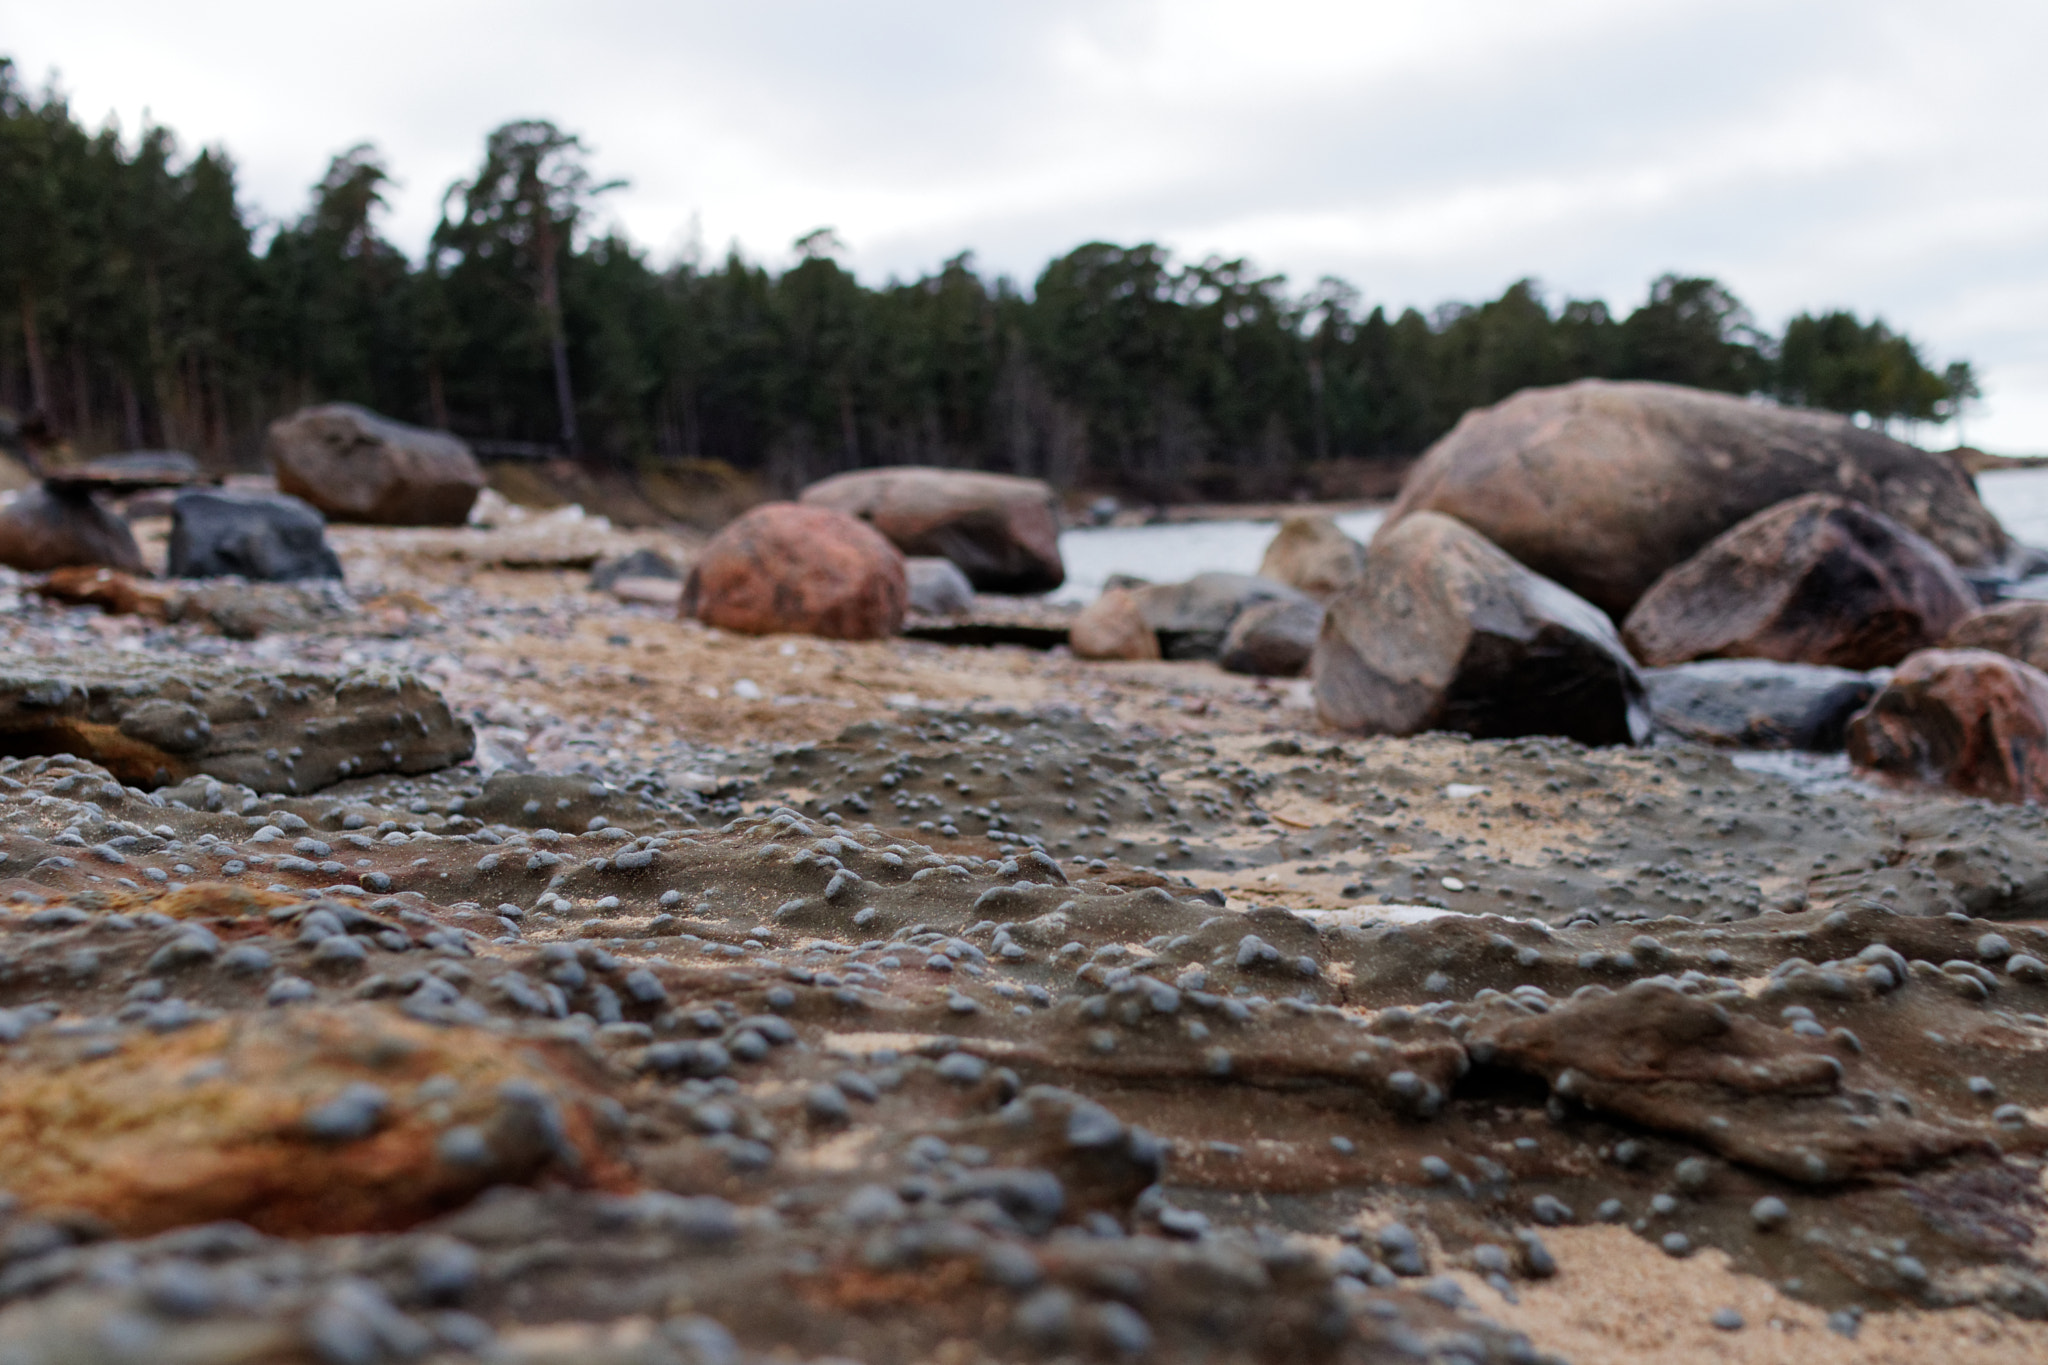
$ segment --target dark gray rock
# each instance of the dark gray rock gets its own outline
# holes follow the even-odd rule
[[[272,582],[342,578],[342,567],[325,538],[326,519],[311,505],[293,496],[222,489],[188,489],[177,495],[172,508],[173,523],[168,548],[168,572],[174,578],[203,578],[233,575],[257,581]]]
[[[1299,676],[1307,668],[1321,631],[1325,610],[1319,602],[1303,598],[1268,601],[1252,605],[1238,615],[1224,641],[1218,662],[1225,670],[1238,673],[1288,677]]]
[[[1847,721],[1876,694],[1880,682],[1870,674],[1832,667],[1753,660],[1719,660],[1642,671],[1654,725],[1670,736],[1722,747],[1837,752],[1843,748]]]

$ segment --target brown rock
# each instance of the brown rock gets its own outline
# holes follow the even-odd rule
[[[23,491],[0,514],[0,564],[31,573],[72,566],[104,566],[136,574],[145,572],[139,549],[125,520],[104,507],[86,490],[58,492],[39,485]]]
[[[1520,1018],[1477,1033],[1490,1044],[1494,1063],[1537,1074],[1564,1100],[1699,1143],[1728,1158],[1805,1184],[1830,1183],[1879,1171],[1915,1168],[1963,1151],[1987,1148],[1981,1135],[1951,1124],[1915,1120],[1888,1107],[1874,1120],[1834,1101],[1852,1078],[1858,1091],[1888,1091],[1870,1063],[1849,1052],[1847,1064],[1824,1040],[1807,1040],[1655,981],[1639,981],[1622,990],[1576,998],[1534,1018]]]
[[[1965,794],[2002,802],[2048,801],[2048,674],[2003,655],[1976,649],[1922,651],[1906,660],[1866,710],[1851,720],[1846,741],[1850,759],[1861,770],[1894,779],[1947,786]]]
[[[1427,730],[1455,730],[1487,738],[1545,734],[1566,736],[1591,744],[1631,743],[1647,736],[1649,724],[1640,680],[1609,620],[1593,605],[1517,563],[1466,525],[1434,513],[1416,513],[1373,541],[1361,584],[1330,602],[1311,666],[1318,712],[1333,727],[1356,732],[1405,735]]]
[[[461,525],[485,484],[485,476],[466,444],[451,434],[410,426],[343,402],[303,409],[270,425],[264,451],[276,473],[279,491],[301,498],[336,520],[397,525]]]
[[[1751,658],[1862,670],[1894,664],[1912,652],[1937,645],[1955,624],[1975,610],[1976,598],[1953,564],[1933,544],[1880,513],[1843,497],[1815,493],[1788,500],[1743,521],[1661,576],[1630,612],[1623,626],[1624,639],[1641,663],[1657,668],[1702,659]]]
[[[1951,631],[1941,647],[1945,649],[1982,649],[2017,659],[2036,668],[2048,669],[2048,602],[2015,600],[1997,604],[1963,619]]]
[[[161,1036],[137,1034],[108,1056],[90,1057],[70,1039],[42,1039],[10,1048],[0,1070],[0,1182],[33,1209],[81,1210],[130,1235],[232,1218],[271,1233],[328,1234],[403,1228],[463,1203],[486,1187],[554,1174],[583,1184],[618,1185],[623,1174],[606,1152],[586,1104],[590,1097],[565,1046],[468,1027],[437,1027],[409,1020],[382,1005],[242,1013]]]
[[[1128,589],[1112,588],[1103,593],[1076,616],[1070,628],[1069,644],[1078,659],[1149,661],[1161,659],[1158,639],[1146,621],[1136,595]]]
[[[1955,462],[1856,427],[1845,418],[1663,384],[1588,380],[1556,388],[1525,390],[1494,406],[1469,413],[1415,466],[1380,535],[1414,512],[1431,509],[1463,520],[1517,559],[1620,618],[1664,571],[1690,557],[1716,536],[1765,508],[1808,492],[1827,492],[1864,502],[1929,540],[1964,568],[1992,565],[2010,549],[2007,538]]]
[[[1288,516],[1266,551],[1259,570],[1260,577],[1278,581],[1317,598],[1326,598],[1358,582],[1363,572],[1365,548],[1338,528],[1333,519],[1325,516]]]
[[[804,505],[832,508],[869,522],[905,555],[945,557],[960,567],[978,591],[1026,594],[1052,591],[1064,582],[1064,569],[1058,544],[1059,522],[1057,498],[1050,486],[1041,480],[919,466],[855,471],[829,478],[802,491]]]
[[[682,596],[681,613],[722,628],[750,634],[793,632],[840,639],[877,639],[899,633],[909,598],[903,556],[873,528],[847,514],[825,507],[773,502],[754,509],[731,523],[711,541],[690,571]]]

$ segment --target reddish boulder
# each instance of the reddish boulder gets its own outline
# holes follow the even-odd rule
[[[819,482],[802,491],[802,504],[833,509],[870,523],[905,555],[944,557],[958,566],[978,591],[1021,594],[1048,592],[1064,583],[1064,569],[1058,543],[1060,525],[1057,498],[1050,485],[1040,480],[1004,475],[921,467],[893,467],[849,472]]]
[[[874,639],[900,631],[909,598],[903,556],[873,528],[844,513],[827,508],[774,502],[756,508],[730,523],[710,542],[689,573],[682,594],[681,613],[721,628],[752,634],[791,632],[840,639]]]
[[[1622,635],[1640,662],[1656,668],[1702,659],[1751,658],[1861,670],[1894,664],[1916,650],[1934,647],[1977,606],[1974,594],[1950,561],[1934,545],[1892,519],[1858,502],[1819,492],[1788,500],[1743,521],[1661,576],[1628,614]]]
[[[396,525],[463,525],[485,482],[484,473],[466,444],[450,433],[415,427],[392,420],[352,404],[337,403],[303,409],[270,425],[264,451],[275,471],[279,491],[302,499],[334,520]]]
[[[1136,593],[1124,588],[1112,588],[1103,593],[1076,616],[1069,629],[1069,646],[1078,658],[1093,660],[1153,661],[1162,658],[1158,638],[1146,619]]]
[[[0,564],[31,573],[76,566],[103,566],[131,573],[145,573],[140,551],[125,520],[105,508],[90,492],[83,489],[54,490],[41,485],[22,491],[0,514]]]
[[[1968,477],[1953,461],[1857,427],[1845,418],[1665,384],[1588,380],[1556,388],[1525,390],[1490,408],[1471,411],[1415,466],[1379,534],[1385,535],[1410,514],[1429,509],[1459,518],[1525,564],[1621,618],[1664,571],[1692,556],[1715,537],[1761,510],[1808,492],[1828,492],[1863,502],[1929,540],[1961,567],[1990,566],[2011,548],[2003,530],[1979,501]]]
[[[2013,600],[1998,604],[1963,619],[1941,644],[1944,649],[1982,649],[2017,659],[2036,668],[2048,670],[2048,601]]]
[[[2022,662],[1980,649],[1921,651],[1905,661],[1867,709],[1851,720],[1846,739],[1852,764],[1869,773],[1898,780],[1943,785],[1967,795],[2003,802],[2048,801],[2048,675]]]
[[[1436,513],[1417,513],[1372,542],[1360,585],[1329,602],[1311,664],[1316,704],[1325,723],[1350,732],[1405,735],[1431,730],[1460,731],[1484,738],[1556,734],[1591,744],[1631,743],[1647,737],[1649,724],[1641,680],[1607,617],[1591,604],[1514,561],[1469,527]]]

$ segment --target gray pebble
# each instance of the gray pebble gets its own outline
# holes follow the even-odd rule
[[[1775,1196],[1764,1196],[1753,1203],[1750,1209],[1750,1216],[1755,1227],[1760,1230],[1771,1231],[1783,1226],[1790,1216],[1790,1210],[1785,1201]]]
[[[1745,1319],[1739,1311],[1731,1307],[1725,1307],[1715,1310],[1710,1319],[1711,1325],[1717,1329],[1730,1332],[1742,1330],[1745,1325]]]

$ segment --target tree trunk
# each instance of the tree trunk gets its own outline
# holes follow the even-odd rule
[[[556,237],[553,224],[543,205],[538,217],[537,245],[539,256],[541,304],[549,327],[552,360],[562,439],[569,458],[580,459],[581,452],[560,300]]]
[[[26,360],[30,382],[31,410],[47,419],[50,399],[48,375],[36,321],[37,307],[32,287],[24,282],[20,290],[20,315]]]

